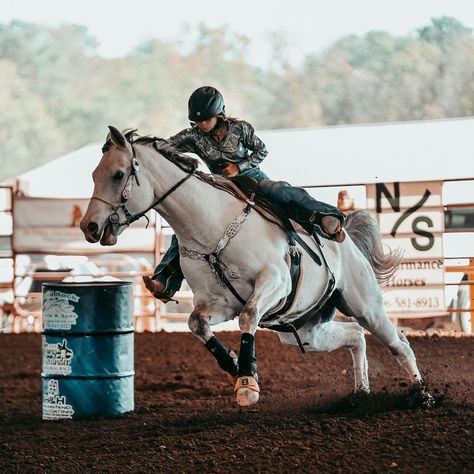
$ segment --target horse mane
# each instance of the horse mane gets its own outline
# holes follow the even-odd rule
[[[137,132],[137,129],[124,129],[122,132],[128,142],[132,144],[135,143],[142,145],[152,145],[154,149],[171,162],[183,170],[187,172],[195,171],[199,165],[199,161],[196,159],[179,152],[175,147],[167,143],[165,139],[148,135],[144,136],[140,136]],[[109,138],[102,147],[102,153],[106,152],[113,146],[111,141]]]

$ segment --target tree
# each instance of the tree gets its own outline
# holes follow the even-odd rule
[[[30,90],[28,82],[19,76],[16,65],[10,61],[3,59],[0,63],[0,117],[0,155],[2,163],[0,170],[0,181],[28,170],[50,160],[67,151],[64,141],[55,121],[48,111],[43,101]]]
[[[205,83],[219,88],[226,97],[226,113],[249,120],[257,130],[463,116],[474,114],[474,40],[471,29],[452,18],[441,16],[412,34],[400,37],[381,31],[372,31],[364,35],[347,35],[340,38],[323,51],[309,54],[299,66],[290,62],[291,38],[281,30],[268,35],[269,61],[255,66],[249,60],[250,39],[229,30],[226,26],[211,28],[203,24],[183,29],[179,41],[162,41],[150,38],[124,57],[109,60],[96,55],[97,41],[80,25],[66,25],[55,28],[15,21],[0,27],[0,148],[3,166],[1,177],[13,175],[92,142],[104,140],[109,123],[121,128],[138,127],[140,133],[167,137],[187,126],[187,99],[193,90]]]

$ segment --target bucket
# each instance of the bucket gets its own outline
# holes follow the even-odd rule
[[[79,418],[93,416],[113,416],[134,410],[134,347],[132,282],[109,282],[65,283],[43,283],[42,413],[42,419],[49,420]]]

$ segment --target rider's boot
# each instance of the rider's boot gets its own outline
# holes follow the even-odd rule
[[[323,231],[333,240],[339,243],[343,242],[345,238],[345,233],[342,227],[339,219],[331,215],[327,215],[322,218],[321,222]]]
[[[172,301],[177,301],[172,298],[177,291],[167,288],[166,284],[158,280],[154,280],[146,275],[142,277],[144,285],[148,290],[155,298],[160,300],[165,303]]]
[[[308,232],[313,233],[315,226],[319,228],[321,233],[327,238],[341,243],[345,239],[345,234],[342,228],[345,216],[338,208],[323,202],[318,201],[311,196],[305,189],[292,186],[288,183],[281,181],[274,181],[265,179],[259,182],[257,192],[266,199],[283,207],[286,216],[302,225]]]

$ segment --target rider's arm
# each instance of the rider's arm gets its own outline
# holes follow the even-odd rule
[[[172,146],[178,150],[178,151],[195,153],[196,151],[195,142],[196,144],[195,133],[193,128],[187,128],[166,140],[167,144]]]
[[[253,126],[248,123],[249,122],[242,121],[243,131],[243,143],[246,148],[253,152],[237,164],[241,172],[252,167],[259,165],[268,154],[265,144],[256,136]]]

